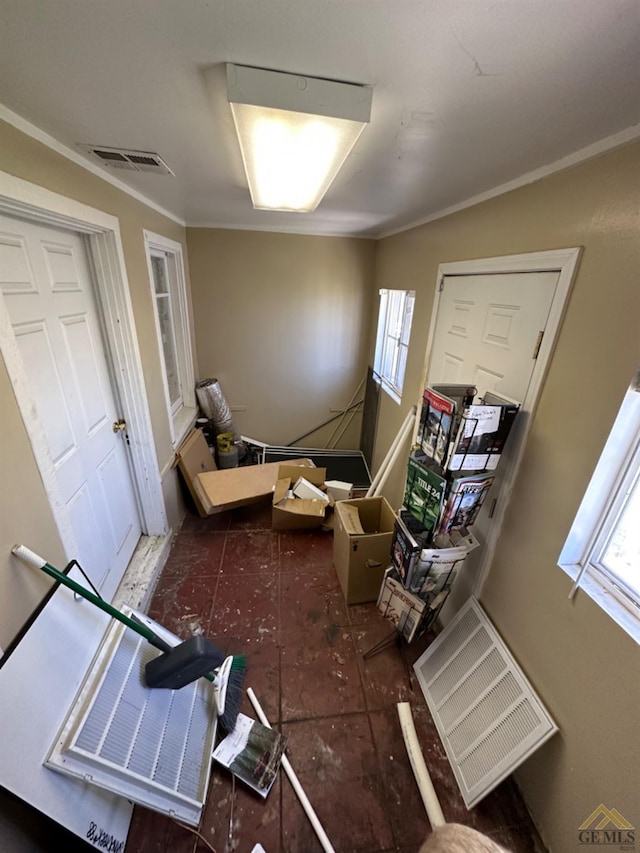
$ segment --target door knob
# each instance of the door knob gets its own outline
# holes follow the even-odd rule
[[[112,429],[114,433],[121,432],[125,432],[127,425],[125,419],[120,419],[112,424]]]

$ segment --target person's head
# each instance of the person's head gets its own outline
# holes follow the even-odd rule
[[[419,853],[509,853],[505,849],[494,842],[488,837],[469,827],[455,823],[448,823],[435,828],[419,850]]]

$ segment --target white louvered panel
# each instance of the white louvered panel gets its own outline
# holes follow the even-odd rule
[[[481,692],[487,683],[493,683],[505,670],[507,665],[502,655],[495,649],[491,649],[474,670],[470,672],[467,679],[459,683],[457,687],[449,694],[439,707],[439,714],[445,727],[449,728],[455,720],[459,718],[464,711]]]
[[[451,622],[446,631],[439,634],[437,646],[435,642],[430,646],[431,653],[430,658],[430,670],[437,673],[449,662],[453,652],[460,648],[462,639],[468,637],[476,627],[480,626],[480,619],[472,609],[465,612],[461,611],[455,619]]]
[[[160,653],[131,629],[113,620],[91,669],[46,762],[52,768],[87,780],[157,811],[172,815],[193,825],[198,824],[206,795],[217,719],[212,685],[203,678],[178,690],[149,689],[144,682],[144,669],[147,662]],[[179,640],[148,618],[137,614],[158,634],[172,644]]]
[[[556,732],[557,728],[509,651],[477,601],[472,596],[453,620],[416,662],[414,668],[458,783],[467,808],[474,806],[533,752]]]

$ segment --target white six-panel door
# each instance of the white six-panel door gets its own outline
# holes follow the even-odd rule
[[[541,333],[545,330],[560,274],[557,270],[538,272],[520,272],[443,276],[427,383],[468,383],[477,386],[479,397],[488,391],[500,393],[521,403],[525,401],[535,366]],[[509,457],[523,431],[528,412],[521,410],[496,472],[496,479],[472,530],[482,546],[469,556],[442,612],[442,618],[445,624],[476,589],[480,564],[493,520],[494,501],[506,499],[504,493],[500,496]]]
[[[113,423],[119,419],[107,365],[85,247],[81,236],[65,230],[50,228],[0,216],[0,289],[5,302],[37,412],[45,434],[62,499],[70,520],[79,553],[74,555],[99,589],[121,577],[141,536],[141,527],[123,432],[113,433]]]
[[[457,276],[445,275],[439,306],[430,371],[430,381],[450,383],[470,383],[476,385],[480,396],[489,391],[495,391],[522,402],[525,397],[535,362],[534,354],[540,334],[545,328],[559,273],[551,272]]]

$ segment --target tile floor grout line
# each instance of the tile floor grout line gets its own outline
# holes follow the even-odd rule
[[[369,667],[359,648],[383,630],[373,605],[337,605],[342,592],[335,580],[329,540],[315,535],[273,531],[269,539],[273,571],[237,572],[251,551],[250,542],[259,548],[266,544],[264,535],[249,537],[244,548],[237,534],[266,533],[269,528],[251,527],[251,515],[229,513],[225,530],[207,534],[208,519],[194,518],[180,532],[182,545],[173,555],[175,570],[190,581],[179,606],[196,605],[211,596],[208,625],[215,621],[215,613],[231,602],[244,610],[236,637],[246,645],[268,613],[275,624],[255,669],[279,719],[270,721],[274,728],[291,733],[302,760],[308,756],[310,734],[318,727],[342,730],[342,739],[354,752],[354,768],[376,767],[377,784],[356,785],[353,804],[365,835],[357,837],[346,827],[348,792],[327,800],[325,785],[313,772],[309,778],[309,797],[327,810],[327,830],[340,850],[362,849],[365,836],[371,841],[365,848],[372,853],[414,853],[420,842],[410,843],[428,832],[425,815],[403,815],[400,823],[396,803],[413,792],[414,779],[397,765],[393,773],[388,756],[397,757],[399,766],[402,743],[395,730],[396,698],[403,694],[408,675],[406,666],[402,673],[394,658]],[[522,819],[516,804],[522,800],[518,791],[515,801],[504,794],[491,801],[479,819],[466,814],[446,760],[433,745],[436,736],[428,725],[428,712],[417,690],[415,701],[424,711],[424,737],[450,801],[450,811],[464,822],[502,840],[515,853],[524,851],[523,841],[517,842],[517,834],[537,841],[538,832],[523,804]],[[287,853],[315,849],[307,824],[293,813],[286,781],[282,778],[273,808],[279,821],[276,826],[271,808],[271,831],[265,817],[246,800],[241,807],[242,825],[235,838],[243,853],[252,833],[261,836],[268,853]],[[359,674],[349,679],[349,698],[358,689],[364,698],[363,707],[343,712],[345,704],[352,708],[357,704],[326,693],[316,684],[307,663],[312,659],[330,667],[333,653],[324,618],[314,622],[304,603],[325,613],[322,599],[330,610],[326,615],[345,612],[330,624],[342,634],[350,633],[350,641],[341,647],[349,661],[349,672],[355,665]],[[308,692],[306,701],[293,703],[304,716],[283,721],[286,694],[283,690],[283,666],[288,682],[287,691],[296,689],[290,675],[298,671]],[[219,808],[211,786],[204,829],[220,853],[226,853],[218,818]],[[299,601],[295,591],[282,592],[291,586],[291,574],[299,574],[301,587],[308,587],[308,578],[316,575],[326,581],[315,591],[306,591]],[[156,599],[156,606],[165,608],[168,619],[176,606],[177,583],[167,578],[169,588]],[[190,575],[189,568],[193,559],[195,570],[218,551],[218,574]],[[143,838],[156,849],[164,849],[160,822],[152,822]],[[276,591],[256,610],[253,605],[264,597],[251,594],[251,585],[259,580],[260,585]],[[205,848],[196,838],[192,846],[182,842],[175,847],[199,853]],[[297,627],[286,631],[282,625],[294,607]],[[359,748],[352,738],[357,730],[371,746]],[[341,706],[319,715],[309,715],[335,703]],[[141,837],[131,835],[129,851]],[[277,696],[273,695],[271,675],[276,682]],[[376,835],[375,827],[384,828],[384,835]],[[358,799],[366,793],[368,805]],[[385,690],[379,687],[387,675]],[[297,658],[298,647],[305,652]],[[326,745],[336,745],[330,737]]]
[[[215,590],[213,591],[211,605],[207,622],[207,632],[209,632],[211,628],[214,615],[216,600],[221,577],[222,573],[222,569],[225,558],[228,530],[224,534],[225,538],[219,559],[218,570],[216,577]]]

